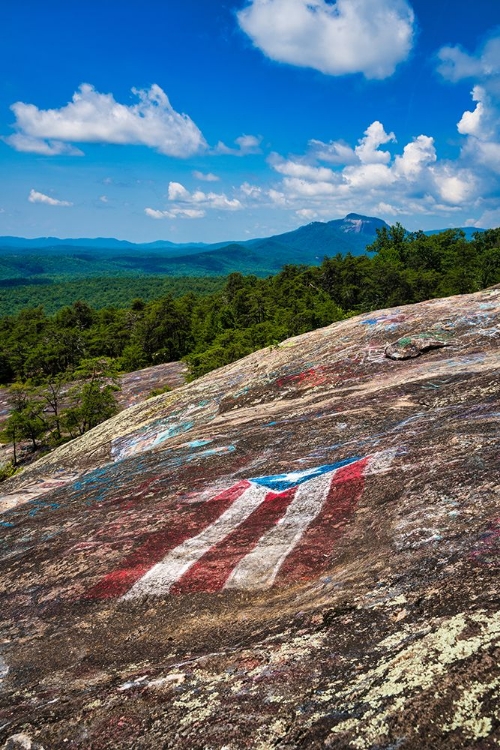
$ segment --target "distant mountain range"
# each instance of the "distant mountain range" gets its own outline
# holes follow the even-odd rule
[[[112,238],[97,238],[61,239],[52,237],[29,239],[14,237],[0,237],[0,280],[3,284],[48,283],[54,278],[71,279],[101,276],[159,275],[182,276],[212,276],[225,275],[234,271],[262,276],[278,272],[286,264],[319,264],[326,255],[346,254],[361,255],[376,238],[377,229],[388,226],[382,219],[351,213],[344,218],[327,222],[314,222],[289,232],[268,237],[235,242],[177,244],[164,240],[139,244]],[[467,229],[469,236],[475,230]]]
[[[212,251],[224,247],[266,247],[270,241],[274,246],[279,245],[301,251],[304,245],[313,242],[326,250],[332,250],[333,243],[340,242],[342,246],[341,252],[353,251],[357,252],[362,251],[376,237],[376,229],[388,225],[380,219],[350,213],[343,219],[326,222],[314,222],[289,232],[269,237],[240,241],[229,241],[214,243],[176,243],[166,240],[159,240],[148,243],[137,243],[111,238],[68,238],[42,237],[30,239],[8,236],[0,236],[0,249],[8,248],[26,250],[66,248],[70,247],[117,251],[138,250],[149,252],[165,251],[178,254]]]

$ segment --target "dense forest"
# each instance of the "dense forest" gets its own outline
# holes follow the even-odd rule
[[[82,299],[49,315],[42,306],[29,307],[16,314],[0,318],[0,383],[10,386],[12,412],[3,435],[9,440],[30,440],[35,451],[38,439],[50,446],[72,438],[109,417],[116,409],[113,396],[117,373],[184,358],[190,368],[191,377],[198,377],[218,367],[234,361],[259,348],[279,345],[280,341],[359,313],[421,301],[430,298],[472,292],[500,282],[500,228],[478,233],[469,242],[460,230],[449,230],[433,236],[407,232],[400,225],[380,229],[366,256],[339,255],[324,259],[320,266],[287,265],[279,274],[265,278],[232,273],[214,291],[213,280],[196,280],[195,288],[176,297],[171,292],[148,301],[138,296],[126,307],[109,306],[98,309]]]
[[[436,235],[406,232],[400,225],[378,231],[377,239],[369,248],[369,255],[326,257],[318,267],[287,265],[277,275],[264,278],[233,273],[228,276],[220,289],[202,295],[203,280],[197,280],[197,288],[176,297],[171,292],[149,301],[137,296],[128,307],[111,306],[98,309],[82,299],[49,315],[42,306],[28,307],[17,314],[0,318],[0,383],[45,378],[76,369],[85,358],[108,357],[122,370],[132,370],[185,357],[195,377],[234,360],[250,352],[354,314],[376,309],[421,301],[429,298],[476,291],[500,281],[500,229],[478,233],[469,242],[460,230],[448,230]]]
[[[108,307],[128,308],[134,299],[140,298],[146,302],[169,294],[176,298],[190,292],[200,295],[206,295],[220,290],[226,281],[224,276],[187,277],[158,276],[116,277],[106,276],[68,280],[55,279],[43,280],[32,278],[4,279],[0,281],[0,317],[16,314],[28,307],[32,308],[42,306],[45,312],[50,315],[75,302],[83,300],[96,310]]]

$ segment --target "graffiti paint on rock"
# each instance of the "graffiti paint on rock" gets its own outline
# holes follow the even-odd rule
[[[154,533],[138,548],[130,553],[121,563],[119,569],[108,574],[87,593],[86,598],[103,599],[119,597],[133,599],[147,595],[159,596],[200,592],[211,593],[225,589],[252,590],[266,589],[277,583],[291,583],[318,575],[330,565],[335,552],[334,543],[343,533],[362,495],[366,474],[372,462],[377,467],[377,455],[365,457],[355,456],[336,463],[288,473],[243,480],[203,502],[193,503],[185,507],[168,527]]]

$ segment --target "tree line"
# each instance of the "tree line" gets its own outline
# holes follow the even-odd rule
[[[176,298],[170,293],[149,301],[136,297],[129,306],[97,309],[81,299],[49,316],[41,306],[24,309],[17,314],[0,318],[0,383],[37,390],[38,421],[51,410],[46,393],[60,386],[66,393],[66,408],[74,409],[50,431],[52,441],[56,442],[81,433],[112,413],[113,379],[118,372],[137,370],[147,366],[182,359],[188,363],[192,379],[236,360],[257,349],[277,344],[285,338],[300,334],[362,312],[423,301],[430,298],[472,292],[500,282],[500,228],[477,233],[468,241],[461,230],[448,230],[430,237],[421,232],[409,233],[400,224],[378,231],[376,240],[363,256],[339,255],[324,259],[320,266],[287,265],[277,275],[264,278],[231,273],[221,288],[208,294],[188,292]],[[96,416],[83,418],[91,402],[102,400]],[[87,401],[81,389],[86,383],[88,387]]]

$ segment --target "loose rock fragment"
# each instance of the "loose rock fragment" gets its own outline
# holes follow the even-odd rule
[[[403,360],[417,357],[430,350],[445,347],[450,343],[434,337],[430,334],[423,333],[413,336],[404,337],[392,344],[388,345],[385,349],[385,357],[395,360]]]

